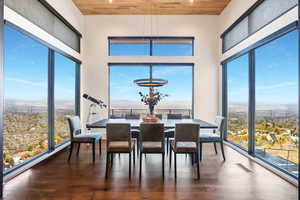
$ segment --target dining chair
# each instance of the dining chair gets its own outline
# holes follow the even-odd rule
[[[175,135],[174,140],[171,140],[170,145],[169,162],[171,168],[172,158],[172,150],[174,153],[174,169],[175,179],[177,179],[177,154],[191,154],[192,158],[196,157],[197,167],[197,176],[198,180],[200,177],[199,162],[198,149],[199,131],[200,127],[199,124],[191,123],[180,123],[175,125]],[[194,164],[193,160],[191,164]]]
[[[136,128],[131,128],[131,132],[132,138],[135,138],[136,140],[137,146],[136,150],[137,148],[137,153],[139,156],[139,147],[138,149],[139,140],[140,130]],[[140,114],[126,114],[125,117],[125,119],[133,119],[137,120],[140,119]]]
[[[223,140],[224,142],[225,126],[225,118],[221,116],[217,116],[215,120],[215,124],[217,125],[217,129],[215,130],[211,133],[200,133],[199,140],[200,146],[199,144],[200,150],[200,162],[202,159],[202,144],[205,143],[213,143],[214,145],[215,152],[217,155],[217,148],[216,143],[220,143],[222,154],[224,161],[226,160],[225,158],[224,147]]]
[[[132,151],[133,153],[135,149],[135,140],[131,138],[130,125],[129,123],[108,123],[106,127],[107,139],[107,148],[106,167],[106,171],[105,175],[106,179],[108,177],[109,165],[112,167],[113,163],[113,157],[115,153],[122,154],[122,153],[129,154],[129,179],[131,179],[131,164],[132,160],[131,157]],[[135,166],[135,153],[134,153],[133,154],[133,162]]]
[[[81,124],[80,118],[77,116],[72,116],[67,119],[68,121],[70,132],[70,142],[71,142],[69,155],[68,160],[68,162],[71,158],[74,144],[76,144],[78,145],[77,154],[78,156],[80,149],[80,144],[83,143],[90,143],[92,144],[93,152],[93,163],[95,160],[95,146],[98,141],[99,143],[99,152],[101,156],[101,143],[103,134],[95,133],[83,133],[81,127],[82,127]]]
[[[140,150],[140,166],[139,177],[141,180],[142,164],[142,154],[162,154],[162,176],[164,179],[164,159],[165,153],[164,142],[164,124],[162,123],[141,123],[140,126],[140,142],[139,146]]]
[[[175,128],[173,128],[165,130],[165,136],[167,140],[167,154],[169,151],[169,144],[170,138],[174,138],[175,130]],[[175,119],[174,120],[182,119],[182,114],[168,114],[167,117],[168,121],[169,120]]]

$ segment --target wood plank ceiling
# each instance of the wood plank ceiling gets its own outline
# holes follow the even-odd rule
[[[80,10],[84,15],[145,15],[184,15],[219,15],[228,4],[231,0],[72,0],[75,4]]]

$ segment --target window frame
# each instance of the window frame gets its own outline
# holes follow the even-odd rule
[[[194,56],[194,43],[195,37],[180,37],[168,36],[152,37],[148,37],[124,36],[120,37],[116,36],[109,36],[108,39],[108,56],[112,56],[111,53],[111,40],[144,40],[149,41],[149,55],[145,55],[148,56],[153,56],[153,41],[156,40],[190,40],[192,43],[192,55],[190,56]],[[168,57],[166,56],[161,56],[164,57]],[[183,56],[186,57],[188,56]],[[133,54],[132,56],[134,56]],[[172,55],[171,57],[173,57]]]
[[[256,102],[255,89],[256,91],[255,83],[255,50],[260,47],[266,45],[271,42],[277,39],[282,37],[291,32],[297,30],[299,31],[299,41],[300,39],[299,21],[295,21],[268,36],[245,49],[224,60],[221,62],[222,72],[222,113],[226,120],[225,127],[225,141],[231,144],[241,151],[246,153],[253,158],[257,158],[265,163],[269,165],[273,168],[295,179],[299,178],[280,168],[272,163],[260,157],[255,155],[255,119],[256,107],[255,100]],[[248,95],[249,99],[248,106],[248,150],[243,149],[238,145],[228,140],[227,139],[227,128],[228,106],[228,73],[227,75],[228,68],[227,64],[231,61],[236,59],[247,54],[248,54],[249,58],[248,62],[249,72],[249,82]],[[298,97],[298,131],[300,127],[300,87],[298,87],[299,92]],[[300,60],[298,61],[298,84],[300,80]],[[300,44],[298,44],[299,54],[298,60],[300,59]],[[300,145],[298,145],[299,149],[298,151],[300,152]],[[300,170],[300,166],[298,163],[299,168]]]
[[[29,159],[5,171],[3,169],[2,173],[4,177],[12,175],[20,169],[21,169],[28,164],[44,156],[47,156],[54,152],[62,146],[69,142],[68,140],[60,144],[55,146],[54,138],[55,136],[54,130],[55,114],[55,107],[54,90],[55,84],[54,86],[55,75],[54,71],[55,69],[54,54],[56,52],[75,62],[76,71],[75,82],[75,114],[80,117],[80,79],[81,61],[72,56],[65,52],[55,47],[49,43],[45,41],[40,39],[31,33],[4,19],[3,30],[5,25],[17,31],[23,35],[32,39],[44,46],[48,49],[48,85],[47,83],[48,90],[47,94],[48,102],[47,100],[48,120],[48,150]],[[5,96],[5,93],[2,94],[3,101]],[[3,117],[4,111],[1,114],[1,117]],[[4,77],[2,77],[2,82],[4,82]],[[2,49],[5,49],[4,45]],[[3,88],[0,89],[3,91]]]
[[[110,79],[111,75],[110,68],[116,66],[124,66],[133,65],[131,66],[139,65],[137,66],[143,65],[147,65],[149,68],[149,75],[152,76],[152,67],[154,67],[158,65],[161,66],[168,66],[181,67],[188,66],[192,68],[192,103],[191,107],[192,111],[192,119],[194,119],[194,92],[195,94],[194,87],[195,82],[194,80],[195,76],[194,74],[195,70],[194,63],[128,63],[118,62],[114,62],[112,63],[108,63],[108,103],[108,114],[107,116],[109,120],[110,116],[110,110],[111,112],[110,105],[111,105],[110,100],[111,102],[110,95],[111,97],[110,90]]]

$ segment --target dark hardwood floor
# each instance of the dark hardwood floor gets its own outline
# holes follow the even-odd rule
[[[161,173],[161,159],[160,155],[148,155],[143,164],[142,180],[139,184],[138,173],[138,159],[134,168],[131,182],[128,178],[128,155],[122,154],[120,158],[116,155],[113,169],[108,180],[105,180],[105,166],[106,158],[105,145],[103,144],[103,151],[100,158],[98,154],[98,150],[95,164],[92,163],[91,146],[86,146],[82,145],[80,154],[77,158],[75,151],[69,164],[67,161],[68,153],[67,149],[16,177],[4,185],[4,200],[46,200],[50,199],[57,200],[130,200],[147,199],[151,200],[170,199],[194,200],[198,199],[205,200],[294,200],[298,199],[297,188],[274,174],[233,150],[229,147],[225,146],[226,162],[222,161],[221,154],[215,155],[212,144],[205,144],[203,148],[204,149],[203,160],[200,165],[200,180],[196,180],[196,165],[192,169],[190,159],[184,155],[178,155],[177,164],[178,169],[177,182],[174,181],[174,168],[169,169],[168,158],[166,156],[165,175],[165,180],[162,182]]]

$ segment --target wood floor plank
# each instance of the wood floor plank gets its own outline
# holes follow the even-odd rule
[[[105,153],[100,157],[96,154],[96,161],[93,165],[92,158],[91,146],[82,146],[79,156],[74,155],[69,164],[67,161],[68,153],[67,149],[16,177],[4,185],[4,200],[11,200],[81,200],[139,200],[144,199],[167,200],[181,199],[184,200],[194,200],[198,199],[205,200],[297,200],[297,188],[239,153],[226,146],[225,151],[227,160],[224,163],[220,155],[215,155],[213,145],[209,144],[205,144],[203,148],[203,160],[200,165],[200,180],[196,180],[196,165],[192,168],[190,159],[184,155],[178,155],[177,164],[177,181],[174,180],[174,176],[173,165],[170,169],[167,155],[165,165],[165,180],[163,181],[161,175],[161,155],[148,155],[143,160],[142,180],[139,183],[138,172],[138,163],[132,168],[132,181],[128,180],[128,155],[115,156],[113,168],[109,176],[108,180],[105,180]],[[105,152],[105,145],[103,144],[103,152]]]

